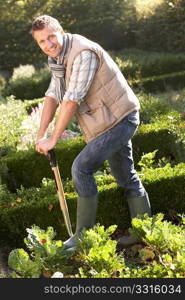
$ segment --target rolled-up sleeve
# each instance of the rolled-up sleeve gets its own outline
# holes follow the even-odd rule
[[[92,83],[95,74],[98,68],[99,64],[99,59],[98,57],[93,51],[89,50],[83,50],[75,59],[73,65],[71,76],[70,78],[68,87],[64,95],[63,100],[64,101],[74,101],[79,103],[80,104],[83,100],[84,101],[86,95]]]
[[[48,88],[46,92],[45,91],[45,96],[47,96],[53,98],[57,101],[58,104],[59,102],[59,101],[56,96],[55,90],[55,86],[56,82],[53,74],[52,74],[50,83]]]

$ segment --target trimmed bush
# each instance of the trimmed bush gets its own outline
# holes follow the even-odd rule
[[[59,238],[63,240],[67,238],[67,234],[63,220],[54,183],[54,182],[39,188],[23,189],[14,195],[14,202],[11,197],[9,203],[1,204],[0,217],[0,236],[2,243],[4,243],[18,246],[22,244],[26,228],[35,224],[44,229],[48,226],[53,226],[57,233]],[[185,210],[185,192],[184,188],[185,172],[185,164],[181,163],[173,168],[167,166],[163,168],[151,169],[147,169],[141,177],[150,198],[153,214],[160,212],[167,213],[172,210],[182,214]],[[97,217],[97,222],[107,227],[113,224],[117,224],[120,229],[127,229],[130,225],[130,220],[127,203],[124,194],[123,188],[118,187],[113,177],[109,175],[104,176],[100,175],[95,177],[99,188],[99,203]],[[72,183],[68,181],[64,183],[64,188],[68,205],[73,228],[75,228],[76,216],[76,207],[77,195],[73,187]]]
[[[169,90],[169,88],[176,90],[178,90],[182,88],[184,88],[185,75],[185,71],[181,71],[183,72],[177,72],[161,75],[148,77],[136,80],[130,80],[129,82],[133,88],[137,88],[146,92],[150,92],[154,93],[163,92]]]
[[[46,157],[40,154],[33,149],[26,151],[19,151],[11,154],[3,158],[0,162],[0,170],[4,170],[6,167],[6,172],[1,172],[1,179],[2,183],[6,183],[9,189],[13,191],[20,187],[21,185],[25,187],[37,186],[37,188],[41,184],[43,177],[53,178],[53,172]],[[61,172],[62,179],[71,178],[71,168],[73,161],[85,144],[83,137],[79,137],[71,140],[66,140],[59,142],[56,148],[56,152],[58,164]]]
[[[169,159],[174,164],[185,161],[185,139],[183,133],[184,121],[180,119],[178,113],[173,115],[168,115],[160,117],[155,123],[147,124],[141,124],[133,139],[133,147],[134,151],[133,153],[136,167],[137,169],[137,164],[143,154],[151,152],[158,149],[156,156],[156,161],[164,157]],[[0,163],[1,177],[1,182],[7,184],[9,189],[13,191],[22,185],[25,187],[40,186],[43,177],[53,178],[53,173],[46,158],[35,151],[33,148],[29,150],[16,152],[2,158]],[[84,137],[78,137],[74,139],[62,141],[57,145],[56,149],[57,157],[62,179],[71,178],[71,167],[74,160],[85,145]]]
[[[118,64],[125,77],[129,79],[134,79],[132,80],[147,78],[153,76],[157,76],[169,74],[172,74],[176,72],[184,72],[185,64],[185,57],[184,53],[176,54],[157,52],[151,52],[135,49],[126,49],[116,52],[109,52]]]
[[[0,235],[1,243],[10,243],[11,245],[20,244],[23,242],[23,237],[25,234],[26,227],[28,227],[32,224],[40,224],[45,229],[49,224],[56,228],[58,236],[63,239],[67,238],[67,234],[64,223],[62,213],[60,207],[55,184],[53,180],[46,180],[46,183],[43,183],[41,188],[36,188],[24,189],[23,187],[14,194],[9,193],[6,198],[6,196],[3,186],[0,195],[1,199],[0,204],[1,209],[0,214],[0,219],[4,224],[0,231]],[[63,183],[69,210],[71,220],[73,228],[75,227],[76,217],[76,203],[77,195],[71,182],[69,181]],[[113,180],[111,176],[104,177],[100,176],[98,181],[100,185],[107,183],[112,183]]]
[[[171,112],[165,116],[163,115],[157,119],[151,113],[151,121],[155,123],[147,124],[141,124],[133,139],[133,146],[134,152],[133,152],[136,168],[138,168],[137,164],[143,154],[151,152],[158,149],[156,156],[156,161],[164,157],[169,159],[174,164],[181,162],[185,162],[185,139],[184,130],[185,122],[178,113]],[[43,177],[53,178],[53,174],[46,158],[38,153],[33,149],[26,151],[18,151],[2,158],[0,162],[1,178],[2,183],[6,183],[9,188],[12,191],[18,188],[22,185],[25,187],[40,186]],[[57,145],[56,150],[58,161],[62,179],[71,178],[71,167],[74,160],[85,145],[84,137],[78,137],[74,139],[62,141]],[[106,165],[104,164],[100,170]]]
[[[50,81],[51,75],[46,65],[38,71],[34,70],[36,69],[31,65],[26,65],[24,66],[20,66],[17,68],[15,68],[13,74],[8,83],[5,87],[4,90],[3,95],[6,96],[13,95],[17,98],[22,100],[27,99],[32,99],[36,98],[43,97],[49,85]]]
[[[179,54],[161,53],[155,52],[150,52],[134,49],[126,49],[118,52],[110,52],[110,54],[117,63],[121,71],[132,87],[147,92],[153,92],[166,91],[169,87],[176,90],[184,87],[185,71],[184,72],[185,64],[185,54]],[[3,96],[13,95],[20,99],[33,99],[39,97],[43,97],[49,85],[51,75],[47,65],[37,71],[33,65],[21,65],[13,70],[13,74],[8,83],[3,85],[2,92]]]
[[[155,97],[150,94],[146,94],[142,92],[141,92],[137,94],[137,96],[139,100],[141,105],[140,114],[140,118],[141,124],[144,124],[153,123],[158,119],[164,115],[175,113],[175,111],[172,111],[172,108],[159,98],[155,96]]]
[[[168,114],[159,116],[158,118],[151,118],[152,124],[141,124],[136,135],[134,136],[133,141],[133,147],[134,151],[133,153],[136,165],[137,167],[137,164],[143,154],[151,152],[157,149],[158,151],[156,155],[156,160],[160,159],[164,157],[170,159],[173,164],[179,163],[181,162],[185,162],[185,137],[184,130],[185,122],[181,116],[182,115],[172,111]]]
[[[145,91],[146,92],[154,92],[165,91],[169,89],[169,87],[176,90],[184,87],[185,71],[184,72],[185,62],[185,55],[183,54],[157,53],[159,52],[149,52],[136,49],[127,49],[117,52],[111,52],[112,56],[118,64],[121,70],[125,77],[133,88]]]

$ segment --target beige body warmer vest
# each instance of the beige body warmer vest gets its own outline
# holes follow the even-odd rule
[[[71,48],[67,56],[66,67],[66,87],[68,86],[74,60],[79,53],[84,50],[93,50],[99,58],[99,67],[95,75],[92,83],[84,101],[80,104],[76,113],[76,117],[80,127],[85,137],[87,143],[116,125],[119,122],[128,114],[140,108],[140,104],[138,99],[129,86],[127,82],[116,64],[105,50],[101,46],[96,43],[91,41],[84,37],[73,33],[71,43]]]

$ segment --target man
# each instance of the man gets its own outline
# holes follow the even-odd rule
[[[48,57],[48,64],[52,73],[51,83],[45,95],[45,101],[38,134],[36,142],[36,151],[46,155],[50,149],[54,148],[59,138],[73,117],[76,116],[78,122],[85,137],[87,144],[74,161],[72,167],[72,179],[78,194],[77,209],[77,221],[75,234],[64,243],[67,250],[74,250],[81,232],[83,228],[91,228],[95,223],[98,199],[97,187],[93,174],[102,164],[106,160],[108,160],[113,175],[116,179],[119,185],[124,188],[130,211],[131,217],[132,218],[139,214],[147,213],[151,215],[150,203],[146,192],[134,169],[134,164],[132,154],[132,146],[131,139],[135,132],[139,123],[139,111],[140,105],[138,100],[126,81],[118,67],[105,50],[95,42],[91,41],[80,35],[65,33],[59,23],[55,18],[46,15],[42,15],[34,20],[32,26],[32,35],[42,50]],[[59,117],[52,135],[48,138],[44,138],[47,129],[55,114],[58,105],[60,105],[60,110]],[[130,245],[137,241],[131,236],[119,238],[119,242],[124,245]]]

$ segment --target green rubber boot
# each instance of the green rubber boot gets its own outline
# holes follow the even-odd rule
[[[127,200],[129,207],[130,214],[132,219],[134,218],[139,214],[141,215],[147,213],[150,217],[151,215],[151,208],[149,198],[147,193],[146,192],[145,196],[141,197],[128,198]],[[139,242],[141,242],[131,235],[128,236],[125,236],[118,239],[118,243],[119,243],[124,246],[129,246]]]
[[[76,230],[73,236],[68,239],[68,240],[64,242],[65,250],[68,251],[74,251],[76,248],[77,242],[80,237],[82,229],[87,229],[91,228],[95,225],[96,215],[97,210],[98,196],[96,195],[97,196],[89,197],[79,197],[77,203],[77,219]]]

